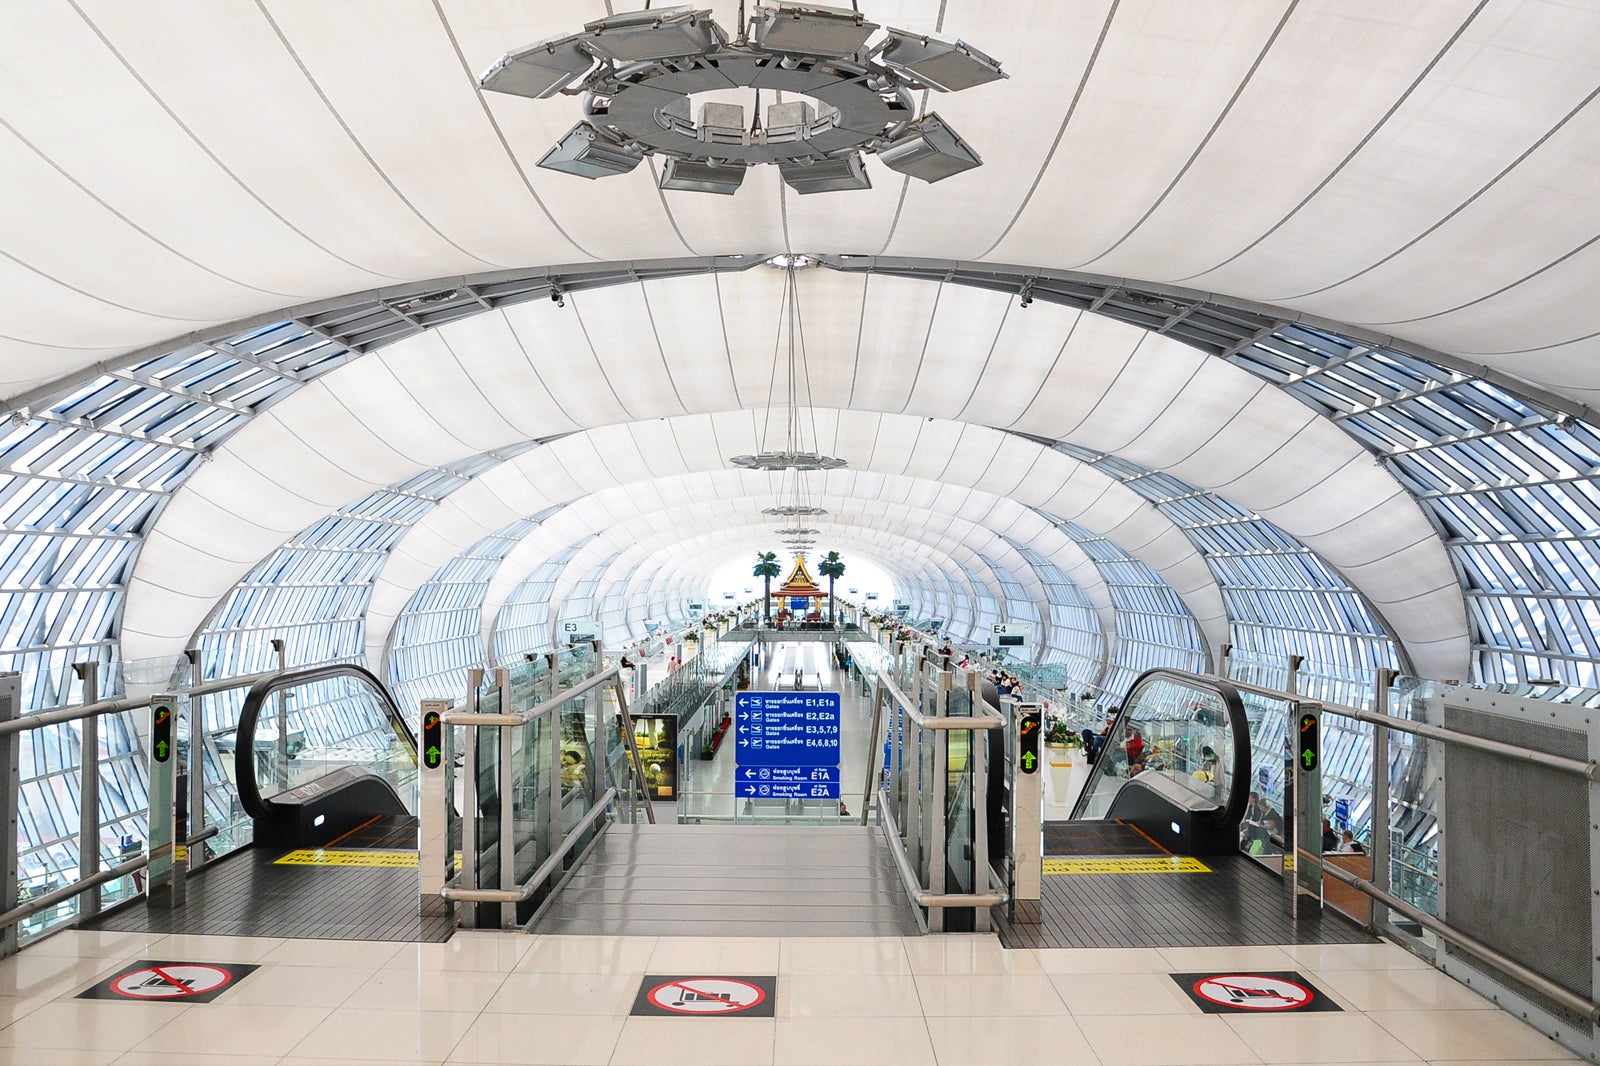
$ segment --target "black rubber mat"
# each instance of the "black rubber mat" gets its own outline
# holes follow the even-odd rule
[[[1014,925],[1002,918],[996,923],[1003,945],[1014,948],[1124,948],[1348,943],[1372,942],[1374,938],[1330,911],[1319,919],[1294,922],[1285,915],[1279,878],[1245,855],[1201,856],[1210,873],[1045,873],[1041,894],[1042,921],[1036,925]]]
[[[419,916],[419,876],[416,867],[280,865],[275,862],[284,850],[251,847],[208,866],[188,879],[186,904],[175,910],[153,908],[143,902],[131,904],[85,926],[93,929],[223,935],[445,943],[453,932],[451,918]],[[336,846],[341,850],[353,850],[346,839]]]
[[[1157,856],[1168,854],[1166,850],[1134,827],[1118,821],[1046,821],[1043,827],[1044,854],[1048,857]]]

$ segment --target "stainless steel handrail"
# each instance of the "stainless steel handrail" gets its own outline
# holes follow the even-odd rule
[[[968,716],[944,717],[933,717],[922,714],[915,705],[893,682],[887,671],[880,674],[880,680],[891,698],[897,703],[911,721],[920,728],[935,730],[968,730],[979,729],[988,730],[1002,728],[1006,721],[996,713],[992,713],[987,702],[981,704],[985,709],[985,713]]]
[[[152,697],[124,697],[34,713],[0,723],[0,735],[7,735],[46,727],[80,719],[148,707]],[[218,679],[192,686],[175,688],[177,693],[189,696],[201,696],[253,685],[261,680],[277,676],[276,672],[265,672],[232,678]]]
[[[530,899],[539,886],[544,883],[575,845],[585,831],[603,815],[619,793],[614,786],[608,788],[586,814],[566,835],[560,844],[519,889],[479,889],[459,888],[447,885],[439,892],[442,897],[450,901],[485,903],[521,903]]]
[[[129,875],[147,867],[149,863],[149,856],[141,856],[54,890],[0,914],[0,928],[7,927],[100,885]]]
[[[442,718],[444,725],[479,726],[513,726],[525,725],[553,711],[563,704],[604,684],[616,682],[620,676],[620,668],[613,666],[573,687],[561,690],[558,694],[523,712],[517,713],[494,713],[448,712]]]
[[[880,828],[890,846],[894,860],[908,894],[918,906],[934,908],[988,907],[1006,902],[1009,897],[1004,890],[981,893],[934,893],[920,886],[900,838],[900,830],[894,818],[890,798],[886,790],[879,788]],[[986,872],[986,879],[992,879],[992,873],[986,861],[980,864]]]
[[[1238,690],[1285,702],[1315,702],[1326,713],[1446,743],[1479,750],[1581,776],[1591,781],[1600,781],[1600,763],[1560,756],[1484,738],[1438,726],[1299,695],[1239,681],[1230,681]]]
[[[1335,865],[1324,862],[1322,856],[1305,849],[1296,849],[1300,860],[1320,868],[1322,874],[1359,891],[1385,906],[1435,933],[1441,938],[1463,949],[1593,1022],[1600,1022],[1600,1006],[1558,984],[1471,936],[1462,932],[1404,900],[1380,888],[1375,884]]]

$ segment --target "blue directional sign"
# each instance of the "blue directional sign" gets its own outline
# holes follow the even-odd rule
[[[741,770],[746,767],[838,767],[841,729],[841,695],[829,692],[740,692],[735,699],[736,762]]]
[[[841,796],[841,787],[838,781],[819,783],[800,781],[775,781],[756,783],[739,783],[735,788],[735,795],[748,798],[819,799],[838,800]]]

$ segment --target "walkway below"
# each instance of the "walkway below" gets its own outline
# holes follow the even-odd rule
[[[564,887],[534,930],[539,933],[717,937],[876,936],[916,935],[918,928],[905,890],[878,829],[857,827],[748,827],[613,825]]]

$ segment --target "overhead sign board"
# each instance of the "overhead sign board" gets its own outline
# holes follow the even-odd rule
[[[992,648],[1026,649],[1031,646],[1033,624],[1025,622],[992,623],[989,643]]]
[[[576,642],[592,640],[597,638],[600,632],[598,623],[590,619],[564,621],[560,623],[561,634],[563,639],[569,642]]]
[[[747,798],[838,799],[840,794],[841,694],[826,692],[742,692],[735,695],[736,794]]]

